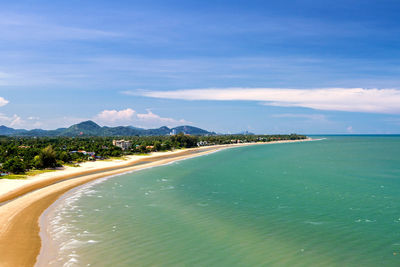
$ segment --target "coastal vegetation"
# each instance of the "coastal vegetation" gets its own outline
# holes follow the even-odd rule
[[[174,135],[153,136],[101,137],[10,137],[6,136],[0,137],[0,171],[3,177],[6,175],[14,174],[18,175],[37,170],[52,169],[68,164],[72,164],[90,160],[99,160],[136,154],[144,154],[157,151],[166,151],[176,149],[225,144],[256,142],[267,142],[283,140],[294,140],[305,139],[307,136],[294,134],[286,135],[217,135],[205,136],[187,135],[181,133]],[[129,148],[123,149],[112,144],[114,139],[122,139],[129,142]]]

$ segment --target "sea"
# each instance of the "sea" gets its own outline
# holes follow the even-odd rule
[[[321,140],[307,142],[258,145],[226,149],[221,151],[152,168],[98,180],[70,191],[50,207],[41,218],[42,233],[45,243],[39,262],[44,266],[400,266],[400,136],[323,136]]]

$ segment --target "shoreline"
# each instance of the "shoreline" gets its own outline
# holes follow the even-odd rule
[[[146,167],[131,171],[120,173],[115,175],[107,176],[94,180],[73,188],[67,192],[62,195],[43,212],[39,218],[39,224],[40,230],[39,234],[42,242],[40,252],[35,263],[35,267],[44,267],[54,263],[57,256],[56,245],[60,245],[56,241],[52,240],[52,235],[49,230],[50,226],[50,222],[49,219],[53,217],[60,205],[65,205],[66,199],[80,191],[81,189],[90,188],[107,180],[116,177],[123,175],[157,167],[169,165],[173,163],[185,160],[212,154],[226,149],[227,148],[219,148],[221,149],[210,151],[210,152],[198,155],[194,154],[185,158],[177,159],[167,163],[154,166]]]
[[[39,220],[43,213],[56,201],[67,192],[72,189],[98,179],[166,164],[177,161],[207,154],[229,148],[253,145],[302,142],[316,140],[309,138],[301,140],[286,140],[273,142],[259,143],[249,143],[221,145],[187,149],[169,152],[162,152],[148,156],[138,156],[134,159],[117,163],[112,163],[105,167],[104,165],[98,168],[86,168],[77,167],[75,171],[70,173],[59,171],[43,174],[45,178],[39,179],[32,178],[28,180],[35,180],[17,186],[9,192],[0,194],[0,225],[2,225],[0,232],[0,266],[34,266],[37,260],[41,250],[41,244]]]

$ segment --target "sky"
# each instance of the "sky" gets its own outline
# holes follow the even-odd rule
[[[16,0],[0,2],[0,125],[16,128],[32,129],[36,128],[53,129],[88,120],[107,126],[130,125],[137,127],[152,128],[163,126],[192,125],[220,133],[233,133],[248,131],[261,134],[284,133],[319,134],[400,134],[400,36],[400,1],[337,0],[333,1],[292,0],[270,1],[265,0],[161,1],[113,1],[93,0],[84,1]]]

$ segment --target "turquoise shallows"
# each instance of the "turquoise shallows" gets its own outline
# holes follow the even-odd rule
[[[56,204],[48,216],[51,222],[49,228],[59,253],[56,264],[68,262],[72,265],[90,266],[400,266],[400,136],[328,136],[325,140],[299,143],[262,145],[234,148],[195,158],[119,176],[72,191]]]

